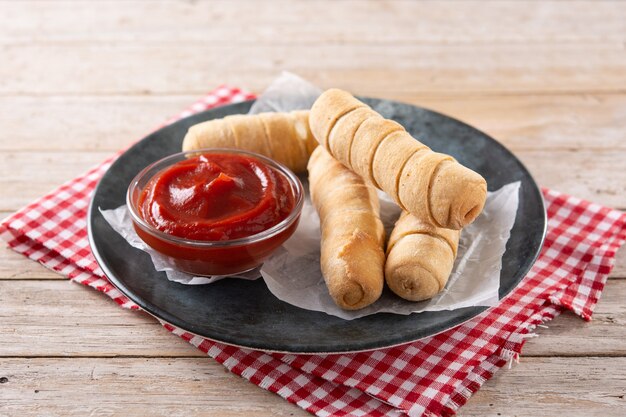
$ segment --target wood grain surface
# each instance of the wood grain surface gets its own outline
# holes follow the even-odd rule
[[[626,4],[608,1],[540,2],[271,1],[156,1],[51,1],[0,1],[0,219],[138,139],[209,90],[225,82],[259,92],[282,70],[292,70],[322,87],[340,86],[359,94],[399,100],[427,107],[454,116],[496,137],[520,157],[540,184],[617,208],[626,209]],[[107,297],[72,283],[3,247],[0,251],[0,416],[111,416],[144,415],[167,416],[304,416],[308,413],[228,372],[187,343],[169,333],[147,314],[122,310]],[[556,318],[527,342],[520,363],[498,373],[460,411],[459,416],[623,416],[626,412],[626,251],[622,249],[592,322],[586,323],[570,313]]]

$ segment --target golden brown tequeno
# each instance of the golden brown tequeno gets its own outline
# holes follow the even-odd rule
[[[288,113],[263,113],[255,115],[232,115],[196,124],[189,129],[183,141],[183,151],[188,151],[206,148],[235,148],[258,153],[271,158],[283,164],[296,173],[300,173],[306,170],[308,158],[317,145],[316,141],[309,128],[308,111],[296,111]]]
[[[431,298],[442,290],[448,281],[457,253],[460,231],[441,228],[423,222],[407,212],[403,212],[396,224],[390,236],[387,249],[387,257],[385,265],[385,279],[390,289],[399,296],[410,301],[418,301]]]
[[[337,89],[330,89],[323,93],[314,103],[309,116],[310,129],[319,143],[344,165],[390,195],[404,209],[423,221],[445,228],[460,229],[474,220],[482,211],[487,195],[486,182],[482,176],[460,164],[451,156],[431,151],[428,147],[414,139],[401,125],[383,117],[347,92]]]
[[[384,282],[383,268],[385,263],[384,244],[384,228],[379,216],[379,202],[375,189],[364,182],[362,178],[351,171],[329,155],[322,147],[318,147],[312,154],[308,164],[311,199],[320,217],[321,237],[321,269],[330,294],[338,306],[345,309],[352,310],[363,308],[377,300],[381,294]]]

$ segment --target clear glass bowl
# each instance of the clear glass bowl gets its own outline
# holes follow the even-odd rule
[[[136,232],[145,243],[169,259],[179,270],[189,274],[202,276],[223,275],[232,275],[250,270],[261,265],[267,258],[293,234],[298,224],[304,199],[303,187],[297,176],[283,165],[264,156],[254,153],[240,150],[212,148],[179,153],[169,156],[151,164],[140,172],[130,183],[127,194],[127,203]],[[268,229],[250,236],[233,240],[211,241],[192,240],[168,234],[157,229],[144,220],[140,215],[137,205],[142,190],[154,176],[174,164],[189,157],[209,153],[225,153],[240,154],[258,159],[285,177],[288,181],[294,196],[294,208],[284,220]]]

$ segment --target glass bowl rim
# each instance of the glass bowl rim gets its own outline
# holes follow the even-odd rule
[[[160,159],[150,164],[143,169],[131,180],[126,193],[126,203],[133,222],[146,232],[169,243],[197,248],[220,248],[253,244],[273,237],[290,227],[298,218],[302,210],[304,199],[304,191],[302,183],[296,175],[284,165],[263,155],[249,151],[227,148],[204,148],[196,150],[179,152]],[[148,181],[163,169],[189,155],[204,153],[226,153],[239,154],[254,157],[284,175],[288,180],[295,197],[295,205],[287,217],[272,227],[260,232],[246,237],[229,240],[207,241],[188,239],[166,233],[147,223],[139,214],[136,206],[132,199],[132,195],[137,189],[139,181],[144,179],[150,171],[157,169],[150,177]]]

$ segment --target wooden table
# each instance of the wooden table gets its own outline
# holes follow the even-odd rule
[[[283,69],[293,70],[322,87],[340,86],[360,94],[407,101],[447,113],[490,133],[517,154],[543,185],[618,208],[626,206],[626,4],[618,2],[443,3],[375,2],[120,2],[0,2],[0,211],[2,218],[139,137],[207,91],[224,82],[260,91]],[[126,415],[245,416],[308,415],[304,411],[230,373],[190,345],[165,331],[148,315],[124,311],[103,295],[74,284],[3,247],[0,251],[0,416],[119,416]],[[626,411],[626,257],[623,249],[591,324],[567,313],[556,319],[527,344],[520,364],[498,373],[461,411],[460,416],[624,416]]]

